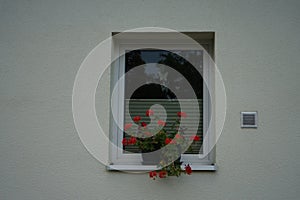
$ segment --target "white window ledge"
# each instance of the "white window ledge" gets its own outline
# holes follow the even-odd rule
[[[108,167],[107,165],[107,170],[114,171],[112,170],[123,171],[143,171],[160,170],[154,165],[109,165]],[[217,165],[215,164],[213,165],[191,165],[192,170],[195,171],[216,171],[217,169]],[[182,165],[182,169],[184,169],[184,165]]]

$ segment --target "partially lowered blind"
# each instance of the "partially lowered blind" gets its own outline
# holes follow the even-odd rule
[[[163,106],[165,110],[167,115],[167,119],[165,129],[166,131],[170,130],[173,122],[178,118],[177,113],[180,112],[180,106],[177,100],[159,99],[125,99],[125,113],[129,112],[131,115],[125,115],[124,124],[131,123],[134,116],[141,116],[141,121],[148,123],[150,123],[150,118],[145,115],[146,111],[153,105],[157,104]],[[188,140],[193,133],[200,137],[200,141],[194,141],[191,145],[189,149],[184,154],[197,154],[202,153],[201,147],[203,142],[203,100],[198,98],[198,104],[199,110],[196,109],[194,105],[190,101],[196,101],[189,99],[181,99],[180,101],[184,106],[187,113],[189,113],[187,117],[186,116],[187,121],[184,128],[187,130],[185,135]],[[141,151],[137,145],[125,145],[123,147],[124,153],[140,153]],[[160,116],[164,113],[157,112],[157,111],[153,114],[156,116]],[[197,128],[195,125],[195,120],[199,119],[199,124]],[[124,132],[124,137],[128,139],[131,136]],[[188,133],[192,133],[191,135],[187,134]]]

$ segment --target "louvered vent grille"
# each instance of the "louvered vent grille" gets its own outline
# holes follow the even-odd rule
[[[241,112],[241,127],[244,128],[256,128],[257,126],[257,112]]]

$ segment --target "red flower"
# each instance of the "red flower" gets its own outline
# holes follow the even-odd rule
[[[157,123],[157,124],[161,126],[165,126],[166,124],[167,123],[162,120],[158,120]]]
[[[172,140],[173,139],[167,138],[165,140],[165,144],[169,144]]]
[[[191,135],[190,140],[196,141],[200,141],[200,136],[194,135],[196,136],[192,136]]]
[[[124,146],[128,145],[128,140],[125,138],[123,138],[122,143]]]
[[[177,115],[179,117],[183,117],[183,118],[187,117],[187,114],[184,112],[178,112]]]
[[[185,170],[186,174],[190,175],[192,172],[192,170],[189,164],[185,166]]]
[[[134,122],[138,123],[141,119],[141,117],[139,116],[135,116],[133,119]]]
[[[156,176],[157,178],[157,174],[156,171],[150,171],[149,173],[149,177],[155,179]]]
[[[141,126],[144,127],[148,126],[147,125],[145,122],[141,122]]]
[[[148,116],[148,117],[154,114],[153,110],[150,109],[146,111],[146,116]]]
[[[131,137],[128,142],[128,143],[132,145],[136,144],[137,140],[135,137]]]
[[[136,144],[137,140],[135,137],[130,137],[130,139],[123,138],[122,140],[122,144],[125,146],[128,145],[132,145]]]
[[[125,131],[131,128],[133,126],[131,125],[133,124],[129,123],[124,125],[124,129]]]
[[[166,178],[167,172],[165,171],[160,171],[159,174],[159,178]]]

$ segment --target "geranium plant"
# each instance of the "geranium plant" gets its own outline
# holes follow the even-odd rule
[[[133,121],[138,125],[137,127],[130,123],[125,125],[124,130],[132,137],[128,138],[124,138],[122,142],[124,146],[125,145],[138,145],[138,146],[142,153],[143,159],[146,159],[146,155],[149,153],[152,157],[150,157],[151,161],[157,165],[159,170],[149,172],[149,177],[153,179],[158,178],[165,178],[168,176],[179,176],[183,173],[190,175],[193,172],[189,164],[185,165],[184,172],[181,167],[182,163],[180,160],[181,155],[186,149],[192,141],[198,141],[201,139],[197,135],[188,137],[184,135],[184,130],[180,126],[180,120],[187,117],[187,114],[184,112],[178,112],[176,120],[172,123],[167,126],[166,122],[162,120],[157,116],[154,116],[154,110],[146,110],[146,116],[149,117],[157,123],[157,125],[153,127],[149,127],[146,123],[141,120],[141,116],[134,116]],[[147,161],[143,162],[147,164]]]

